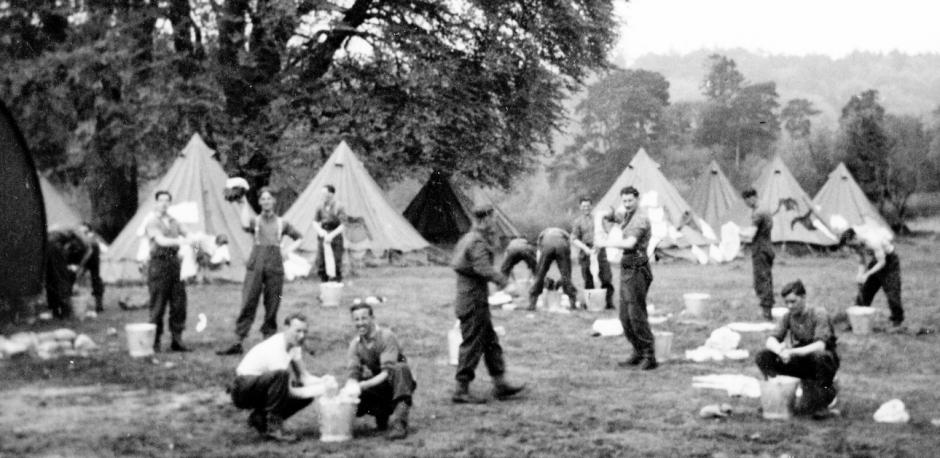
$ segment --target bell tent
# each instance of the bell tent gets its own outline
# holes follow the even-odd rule
[[[874,225],[890,230],[890,227],[875,207],[868,199],[847,168],[844,163],[840,163],[834,171],[830,173],[827,181],[814,198],[813,203],[820,208],[819,212],[831,227],[836,227],[841,223],[849,226]]]
[[[770,239],[775,243],[802,243],[811,245],[830,246],[837,243],[837,239],[820,217],[818,211],[810,198],[800,186],[787,167],[779,157],[775,157],[765,168],[753,185],[758,194],[757,209],[769,212],[774,220]]]
[[[750,210],[722,171],[717,162],[713,160],[705,171],[694,184],[689,203],[694,213],[702,218],[712,232],[717,234],[726,223],[732,222],[741,227],[750,226]]]
[[[311,224],[314,220],[317,208],[321,205],[323,189],[327,184],[335,186],[335,200],[344,206],[348,218],[359,223],[347,229],[345,240],[347,247],[357,251],[365,251],[375,258],[385,257],[395,251],[410,257],[417,254],[426,256],[427,241],[388,202],[377,184],[370,175],[363,164],[343,140],[337,147],[320,170],[284,215],[284,219],[303,233],[304,239],[299,249],[311,252],[317,251],[317,236]]]
[[[64,198],[51,182],[40,174],[39,178],[45,209],[47,224],[50,229],[55,228],[72,228],[76,227],[82,223],[82,219],[74,209],[68,204]]]
[[[181,221],[184,230],[190,233],[203,233],[213,235],[224,235],[228,238],[230,261],[212,273],[212,277],[240,283],[244,279],[245,267],[252,244],[251,236],[241,228],[240,210],[237,205],[224,199],[223,193],[228,177],[216,157],[216,153],[206,145],[198,134],[194,134],[170,168],[154,189],[170,191],[174,206],[192,209],[189,221]],[[148,195],[140,205],[138,211],[113,242],[109,250],[103,257],[101,271],[102,277],[106,282],[137,281],[142,279],[137,258],[140,244],[147,242],[139,233],[154,208],[153,195]]]
[[[487,203],[493,206],[496,219],[496,234],[503,240],[521,236],[521,232],[516,228],[507,216],[482,189],[471,189],[471,196],[465,193],[442,172],[434,171],[403,212],[405,217],[427,241],[437,244],[455,244],[462,234],[468,231],[472,223],[471,210],[477,204]]]

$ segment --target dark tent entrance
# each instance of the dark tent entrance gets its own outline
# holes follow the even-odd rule
[[[451,245],[456,243],[460,236],[468,231],[472,225],[471,210],[476,203],[489,203],[494,205],[496,220],[496,233],[503,242],[511,238],[521,236],[521,234],[502,211],[480,191],[475,192],[472,198],[453,184],[449,177],[442,172],[434,171],[428,180],[409,204],[403,214],[425,239],[436,245]]]

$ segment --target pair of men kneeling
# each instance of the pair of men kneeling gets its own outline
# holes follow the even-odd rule
[[[320,381],[304,369],[301,347],[308,331],[307,318],[296,312],[283,320],[287,328],[256,345],[245,356],[236,369],[236,376],[230,390],[235,407],[252,410],[247,423],[266,438],[281,441],[293,441],[297,438],[284,430],[283,421],[311,403],[314,395],[321,395],[317,390],[302,389],[301,385]],[[372,307],[366,304],[356,304],[350,310],[357,334],[349,346],[347,368],[348,380],[358,383],[360,393],[357,416],[374,415],[378,430],[387,430],[388,439],[401,439],[407,436],[408,416],[416,383],[395,335],[389,330],[375,325]]]
[[[766,342],[766,348],[756,354],[756,364],[766,378],[783,375],[799,378],[803,389],[802,401],[797,409],[811,414],[814,419],[824,419],[839,413],[833,408],[837,394],[837,388],[834,381],[840,362],[836,349],[836,336],[828,313],[823,307],[806,305],[806,289],[799,279],[784,286],[781,293],[788,310]],[[784,344],[788,337],[791,344]]]

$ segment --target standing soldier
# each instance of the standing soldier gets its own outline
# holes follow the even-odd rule
[[[256,314],[259,299],[263,292],[265,313],[261,331],[265,339],[277,332],[277,316],[283,288],[284,278],[283,258],[281,250],[281,240],[284,235],[291,237],[294,241],[285,251],[289,253],[294,250],[300,243],[302,236],[294,227],[274,213],[276,199],[269,187],[262,187],[258,193],[261,213],[253,218],[246,198],[242,196],[240,217],[243,230],[253,234],[254,243],[246,267],[246,274],[243,286],[241,311],[237,319],[235,332],[237,341],[231,346],[216,353],[220,355],[230,355],[243,353],[242,341],[247,337]]]
[[[851,227],[840,235],[840,246],[849,245],[857,254],[859,258],[859,266],[856,280],[859,286],[859,291],[855,303],[860,306],[870,306],[875,294],[879,289],[883,289],[887,300],[890,312],[890,319],[896,331],[900,331],[904,318],[904,312],[901,299],[901,271],[899,258],[888,231],[861,226],[857,229]]]
[[[771,233],[773,225],[772,216],[767,211],[757,210],[758,199],[756,190],[750,188],[742,192],[745,202],[752,210],[752,226],[744,230],[742,235],[746,237],[751,236],[751,246],[753,267],[754,289],[759,299],[763,317],[769,321],[773,321],[771,310],[774,305],[772,270],[775,256],[771,239]]]
[[[344,245],[342,236],[347,215],[343,206],[335,200],[335,186],[328,184],[323,187],[325,191],[322,205],[317,208],[313,223],[318,235],[317,272],[322,282],[342,280],[342,261]],[[324,252],[324,244],[329,244],[332,248],[335,270],[335,275],[331,277],[327,273]]]
[[[538,238],[538,245],[540,253],[538,261],[538,268],[534,284],[530,291],[530,302],[528,310],[535,310],[538,298],[543,290],[546,276],[552,263],[555,262],[560,273],[560,283],[563,291],[569,297],[571,309],[577,309],[576,292],[571,280],[571,268],[570,235],[560,228],[550,227],[542,231]]]
[[[617,364],[622,367],[639,365],[642,370],[655,369],[658,365],[655,358],[654,345],[654,338],[648,321],[646,297],[653,278],[647,254],[651,226],[647,216],[638,211],[639,191],[631,186],[627,186],[620,191],[621,202],[626,212],[622,223],[624,239],[615,241],[607,240],[599,242],[597,246],[601,248],[609,247],[622,249],[620,295],[620,320],[626,337],[633,347],[634,352],[631,358]]]
[[[514,385],[505,380],[505,365],[502,349],[492,324],[488,298],[488,283],[492,282],[503,288],[507,282],[505,276],[495,270],[493,265],[494,257],[493,247],[489,241],[494,208],[488,204],[473,208],[474,224],[468,233],[461,238],[456,246],[452,266],[457,273],[457,295],[455,303],[455,312],[459,320],[463,340],[460,346],[456,378],[457,386],[452,398],[453,403],[482,403],[486,401],[471,395],[469,385],[475,377],[475,368],[482,357],[494,384],[493,393],[498,400],[517,394],[524,389],[525,385]]]
[[[594,289],[594,279],[590,268],[592,251],[594,251],[594,241],[595,227],[594,220],[591,214],[591,199],[583,196],[578,204],[581,214],[572,224],[572,244],[580,250],[579,257],[580,272],[584,281],[585,289]],[[607,309],[613,309],[613,300],[614,288],[612,284],[612,274],[605,249],[598,249],[596,256],[598,267],[598,275],[602,288],[606,289],[605,300]]]
[[[185,324],[187,308],[185,285],[180,277],[181,261],[178,254],[180,246],[187,243],[179,223],[167,212],[173,197],[167,190],[158,190],[155,194],[155,207],[154,216],[148,220],[145,231],[150,243],[150,255],[147,280],[150,297],[150,312],[151,322],[157,326],[153,347],[155,352],[160,351],[160,342],[163,330],[163,317],[169,304],[169,326],[172,336],[171,351],[186,352],[191,350],[183,345],[182,334]]]
[[[103,305],[104,285],[100,273],[100,260],[101,250],[97,234],[91,228],[91,224],[84,222],[78,226],[78,234],[82,239],[85,246],[85,250],[81,259],[78,265],[78,269],[76,273],[76,278],[80,279],[84,272],[88,272],[90,277],[92,293],[96,306],[95,311],[99,313],[103,311]]]

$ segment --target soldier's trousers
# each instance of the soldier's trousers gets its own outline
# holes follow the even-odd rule
[[[878,290],[883,289],[885,293],[891,315],[890,320],[897,325],[904,321],[904,312],[901,299],[901,288],[902,284],[899,258],[896,253],[891,253],[886,256],[886,265],[879,271],[869,277],[864,284],[860,285],[856,303],[861,306],[869,306]],[[877,261],[873,259],[868,266],[869,270]]]
[[[646,297],[653,278],[648,262],[634,262],[625,254],[621,265],[620,306],[619,316],[626,338],[633,347],[635,354],[650,358],[654,358],[654,338],[648,321]]]
[[[475,378],[475,369],[482,357],[490,376],[497,377],[503,375],[505,371],[505,365],[502,349],[492,323],[489,305],[486,301],[474,305],[471,311],[463,316],[459,316],[461,332],[463,340],[459,348],[458,363],[456,378],[459,382],[468,383]]]
[[[175,342],[184,330],[187,312],[187,298],[184,284],[180,278],[180,260],[175,255],[152,257],[149,262],[148,271],[148,287],[150,295],[150,322],[156,325],[155,341],[159,343],[163,330],[163,318],[169,306],[169,327]]]
[[[754,288],[755,292],[759,299],[759,305],[767,314],[774,305],[774,296],[772,272],[773,262],[775,257],[773,251],[757,251],[752,254],[753,268]]]

